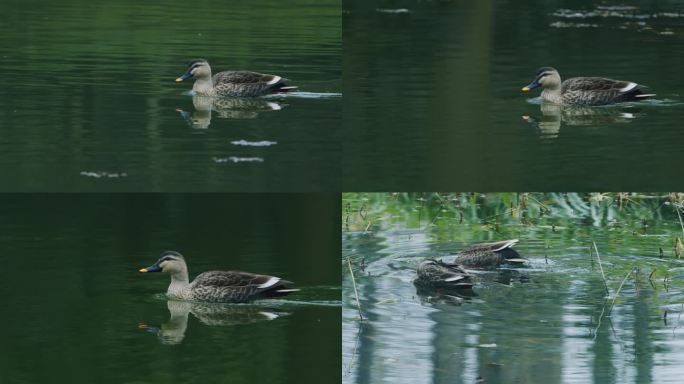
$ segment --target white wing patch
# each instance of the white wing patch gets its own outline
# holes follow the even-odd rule
[[[513,239],[509,241],[508,241],[501,246],[492,250],[495,252],[508,248],[509,248],[516,244],[519,240],[517,239]]]
[[[631,82],[628,85],[620,89],[620,92],[627,92],[631,90],[637,86],[637,83]]]
[[[444,280],[446,282],[450,282],[457,281],[461,280],[465,278],[464,276],[453,276],[455,277],[450,277]]]
[[[277,277],[272,277],[267,281],[259,285],[258,288],[266,288],[271,287],[278,283],[281,279]]]
[[[274,76],[272,80],[271,80],[266,83],[270,85],[278,83],[282,78],[281,76]]]

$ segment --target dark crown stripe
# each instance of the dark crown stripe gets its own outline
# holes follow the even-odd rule
[[[192,67],[197,64],[205,63],[206,61],[205,59],[201,58],[196,58],[191,60],[188,65],[190,67]]]

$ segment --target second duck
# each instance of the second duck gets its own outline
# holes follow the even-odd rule
[[[477,244],[465,249],[459,253],[453,263],[472,268],[493,268],[505,263],[519,265],[529,261],[523,258],[511,247],[518,242],[518,239],[513,239],[496,242]]]
[[[286,85],[287,79],[280,76],[247,71],[225,71],[217,73],[212,76],[212,72],[208,62],[204,59],[198,58],[190,61],[187,71],[175,80],[181,82],[189,78],[195,78],[192,90],[195,94],[203,96],[232,97],[251,97],[260,96],[277,93],[282,93],[291,92],[299,87]]]

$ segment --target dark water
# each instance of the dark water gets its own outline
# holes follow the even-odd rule
[[[679,1],[656,2],[634,1],[624,4],[578,1],[527,1],[524,5],[511,1],[345,1],[343,5],[344,39],[344,191],[392,190],[587,190],[668,189],[684,185],[682,179],[674,180],[667,164],[679,163],[684,134],[680,124],[684,111],[682,65],[684,26],[684,9]],[[657,94],[656,100],[626,106],[560,111],[541,108],[535,99],[539,93],[523,94],[519,90],[532,80],[539,66],[556,66],[562,77],[599,76],[640,82]]]
[[[211,0],[182,4],[164,1],[100,3],[84,1],[55,2],[8,0],[0,24],[1,62],[4,80],[0,95],[0,171],[4,177],[0,191],[326,191],[339,190],[341,93],[341,33],[340,2],[299,0],[285,3],[273,1],[225,2]],[[300,87],[301,92],[281,98],[246,103],[216,105],[213,114],[204,106],[194,107],[192,97],[185,94],[193,85],[174,83],[174,79],[185,71],[189,59],[196,57],[207,57],[214,71],[243,69],[282,75]],[[199,115],[200,124],[188,123],[177,109]]]
[[[0,328],[0,383],[70,382],[90,384],[95,376],[100,383],[171,383],[212,382],[253,383],[255,376],[268,383],[320,383],[340,380],[339,199],[332,195],[139,195],[77,195],[4,195],[0,200],[0,261],[0,291],[3,297],[3,318]],[[154,262],[162,250],[174,249],[185,254],[191,277],[208,270],[236,269],[276,275],[293,281],[302,291],[281,300],[266,300],[250,305],[216,305],[205,307],[164,300],[163,295],[171,279],[163,274],[139,274],[137,270]]]
[[[510,213],[511,201],[497,197],[444,199],[443,205],[432,195],[421,199],[402,196],[348,194],[343,200],[343,280],[343,383],[476,383],[479,377],[486,383],[678,383],[684,358],[681,323],[684,262],[673,255],[673,240],[684,231],[671,204],[664,199],[637,199],[621,208],[611,197],[599,202],[576,194],[552,195],[541,202],[551,210],[540,217],[540,205],[531,200],[522,217]],[[530,260],[528,267],[477,273],[473,294],[448,296],[433,292],[419,295],[412,282],[417,264],[428,257],[447,259],[468,244],[511,238],[521,239],[516,249]],[[353,286],[346,262],[347,255],[353,260],[357,287],[365,320],[359,321]],[[599,258],[611,293],[607,296],[599,265]],[[590,256],[592,241],[596,242],[600,257]]]

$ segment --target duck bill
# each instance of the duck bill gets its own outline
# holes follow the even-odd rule
[[[138,271],[142,273],[153,272],[159,272],[163,270],[156,264],[145,268],[143,268]]]
[[[535,80],[526,86],[521,89],[523,93],[524,92],[527,92],[540,86],[540,84]]]
[[[187,79],[191,77],[193,75],[189,72],[190,71],[186,72],[182,75],[180,77],[176,78],[175,82],[182,82]]]

